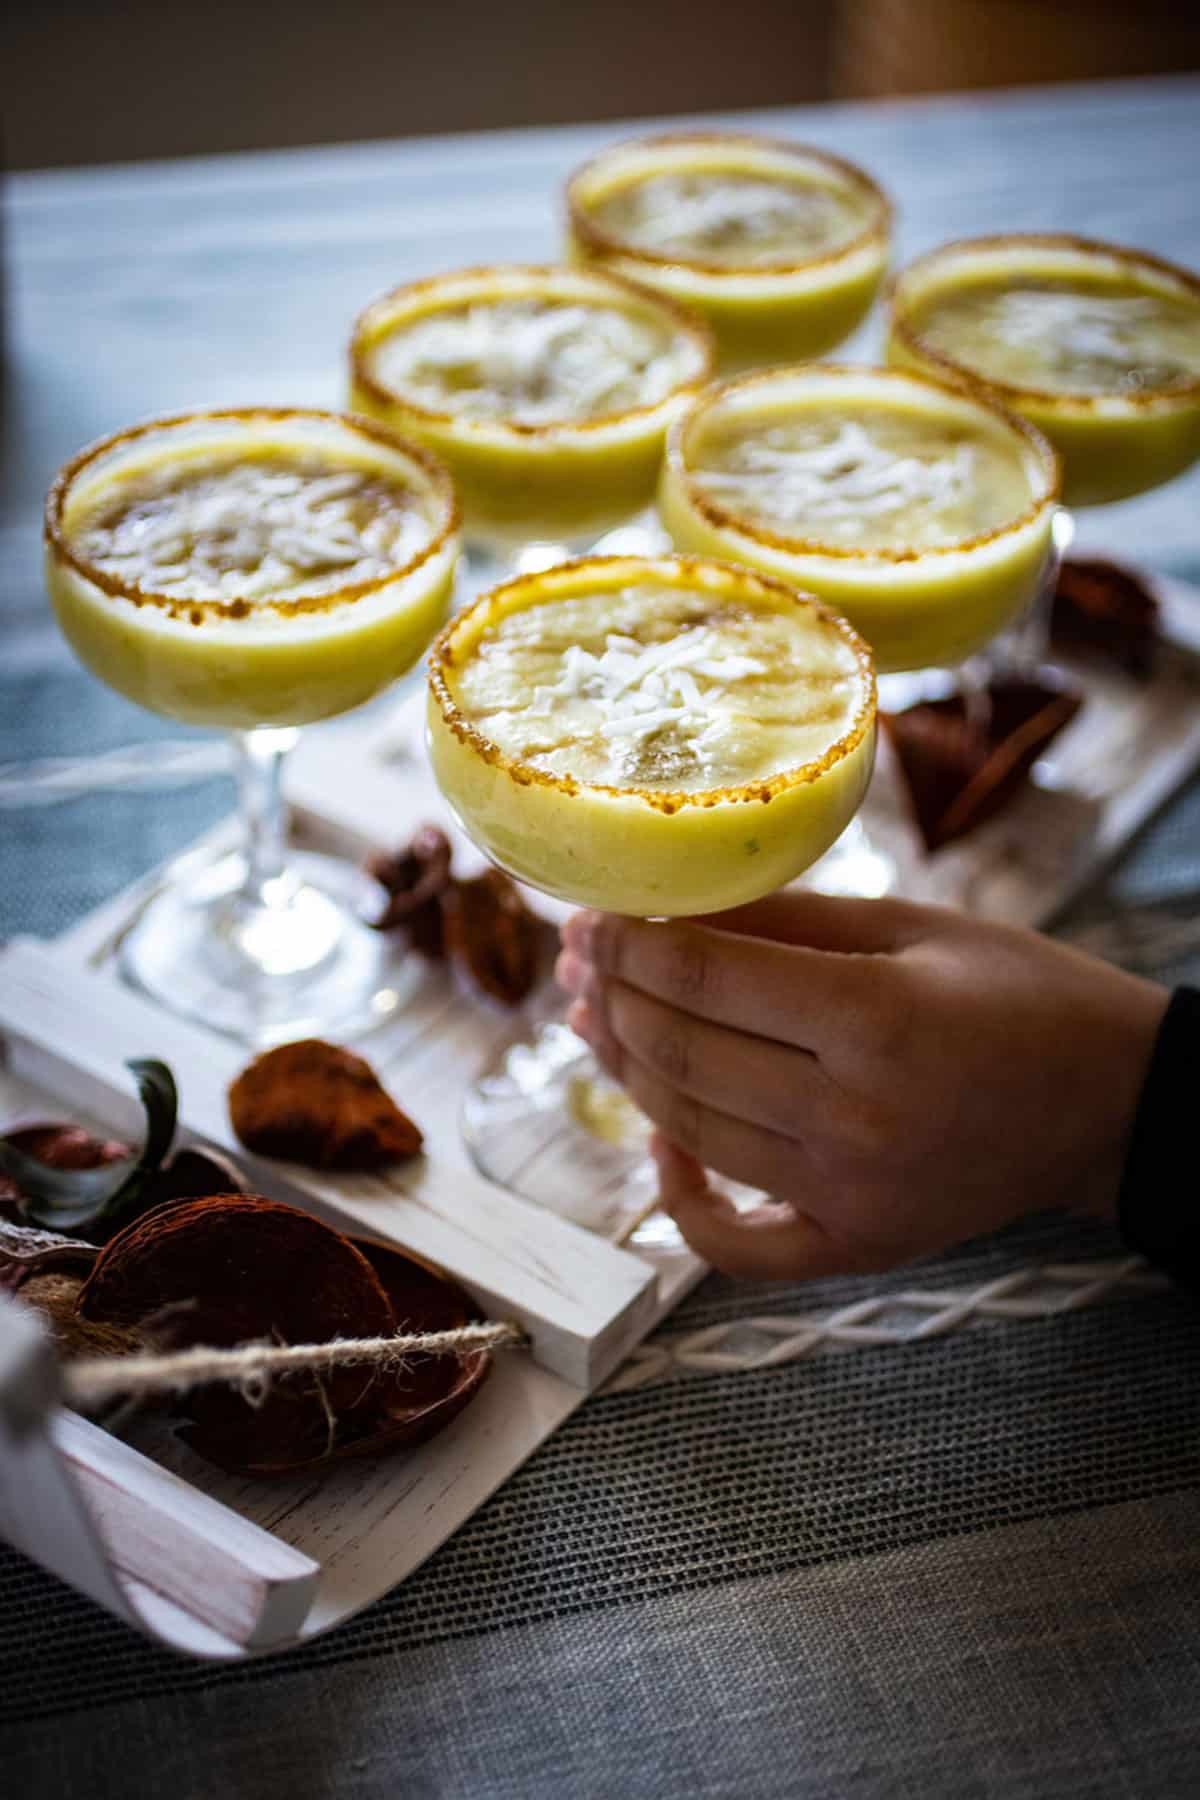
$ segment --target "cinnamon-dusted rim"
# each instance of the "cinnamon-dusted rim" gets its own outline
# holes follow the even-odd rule
[[[775,579],[730,562],[684,555],[646,556],[599,555],[570,559],[549,569],[513,578],[489,591],[443,627],[428,652],[430,689],[446,726],[468,750],[522,786],[540,786],[569,795],[588,793],[637,799],[668,815],[687,807],[770,800],[782,792],[814,782],[857,749],[871,729],[876,713],[876,682],[871,648],[847,621],[816,598]],[[762,609],[779,612],[795,608],[814,613],[852,649],[863,694],[851,728],[819,758],[749,784],[696,791],[664,790],[583,781],[539,769],[503,750],[466,718],[450,690],[450,673],[469,659],[470,651],[459,661],[455,654],[455,639],[463,633],[477,644],[493,611],[499,620],[525,608],[504,603],[523,593],[532,597],[526,604],[551,604],[597,591],[588,584],[593,574],[601,577],[601,592],[624,580],[656,580],[681,589],[703,592],[708,589],[731,601],[755,596],[780,600],[786,604]],[[562,586],[562,590],[539,603],[537,593]]]
[[[379,296],[358,314],[352,330],[349,355],[353,382],[381,408],[398,408],[427,424],[508,434],[524,441],[600,431],[632,421],[648,420],[679,397],[699,390],[711,378],[716,362],[716,338],[705,321],[672,298],[609,270],[576,269],[566,264],[495,264],[475,265],[406,283]],[[477,416],[425,406],[401,391],[384,385],[367,365],[374,348],[413,319],[481,301],[514,297],[502,291],[502,284],[511,278],[535,289],[542,284],[547,299],[570,303],[566,295],[553,292],[555,285],[595,285],[595,299],[572,295],[575,304],[603,306],[606,300],[631,311],[630,302],[693,342],[700,354],[700,367],[654,402],[587,418],[525,422],[502,415]],[[442,304],[422,304],[443,294]],[[378,330],[371,329],[377,319],[384,321]]]
[[[937,556],[970,552],[1023,530],[1058,502],[1061,492],[1061,460],[1046,436],[1026,419],[1004,408],[978,389],[904,370],[862,365],[823,363],[774,367],[711,385],[673,424],[666,440],[665,467],[678,476],[690,507],[712,527],[736,534],[785,553],[854,562],[909,563]],[[730,394],[799,378],[826,386],[825,377],[844,377],[896,383],[897,387],[924,388],[976,408],[1026,442],[1037,458],[1043,474],[1043,489],[1025,511],[1001,525],[971,537],[919,549],[914,547],[841,545],[786,534],[721,506],[700,491],[685,454],[685,436],[705,414],[718,406]]]
[[[832,266],[890,234],[894,210],[890,198],[862,167],[822,148],[761,134],[710,131],[666,133],[624,140],[603,149],[578,167],[568,179],[565,192],[570,227],[592,252],[604,256],[617,256],[658,268],[677,267],[708,275],[742,279],[806,273],[824,266]],[[699,256],[663,253],[633,244],[597,223],[579,196],[579,186],[598,173],[610,159],[625,153],[691,145],[762,150],[810,164],[817,163],[840,176],[847,186],[867,196],[874,213],[862,230],[836,248],[803,259],[741,265]],[[659,171],[654,170],[614,186],[613,191],[634,186]]]
[[[936,366],[946,379],[994,394],[1011,409],[1030,399],[1046,407],[1075,412],[1093,410],[1116,401],[1134,411],[1150,409],[1163,403],[1200,396],[1200,376],[1155,387],[1086,393],[1063,389],[1043,389],[988,376],[927,343],[903,314],[906,282],[944,262],[966,261],[974,253],[1032,250],[1072,252],[1122,266],[1132,274],[1148,270],[1180,285],[1200,309],[1200,275],[1149,252],[1068,233],[1013,233],[952,240],[915,259],[891,279],[885,294],[891,334],[914,355]]]
[[[411,576],[442,550],[460,525],[460,506],[449,472],[437,456],[360,415],[317,408],[268,406],[208,409],[153,418],[98,440],[81,450],[59,470],[46,497],[43,534],[48,547],[80,576],[109,595],[139,605],[151,604],[174,617],[243,618],[268,608],[286,616],[335,610]],[[300,419],[325,421],[377,442],[417,466],[426,477],[442,523],[434,525],[429,542],[405,563],[371,579],[314,595],[217,598],[169,595],[145,588],[100,568],[75,550],[63,528],[63,511],[72,485],[96,460],[122,445],[194,423],[279,423]]]

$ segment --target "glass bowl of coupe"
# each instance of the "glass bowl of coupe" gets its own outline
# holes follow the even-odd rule
[[[675,134],[618,143],[603,150],[574,173],[567,185],[568,251],[577,262],[619,273],[653,287],[703,316],[716,335],[721,365],[725,371],[820,356],[844,341],[865,317],[875,299],[887,264],[891,224],[890,202],[870,176],[853,164],[809,146],[745,134],[716,132]]]
[[[510,581],[480,599],[442,632],[430,653],[429,746],[435,777],[467,833],[509,873],[562,900],[636,916],[677,918],[753,901],[790,880],[825,852],[852,819],[869,780],[875,741],[875,685],[869,650],[851,627],[811,598],[744,568],[692,558],[589,557]],[[618,1234],[655,1194],[641,1115],[602,1078],[584,1045],[563,1025],[550,1025],[532,1042],[514,1046],[469,1090],[464,1113],[464,1133],[476,1162],[492,1179],[596,1229]],[[637,1241],[669,1240],[674,1227],[656,1219]],[[562,1179],[564,1147],[573,1173]]]
[[[462,270],[401,286],[368,306],[356,322],[350,347],[353,405],[433,451],[449,465],[462,501],[470,564],[467,586],[476,588],[503,575],[543,567],[583,548],[652,505],[668,424],[711,375],[714,348],[707,326],[670,300],[606,272],[550,266],[502,266]]]
[[[954,242],[917,259],[896,277],[890,297],[888,359],[895,366],[970,385],[1031,422],[1053,443],[1062,460],[1064,509],[1090,508],[1145,493],[1177,477],[1200,459],[1200,276],[1142,252],[1067,235],[1015,234]],[[1020,660],[1039,662],[1046,652],[1056,567],[1051,567],[1017,653]],[[1054,530],[1060,558],[1075,536],[1071,513],[1060,509]]]
[[[144,708],[187,723],[231,733],[242,800],[244,847],[185,880],[167,881],[124,935],[120,955],[125,974],[166,1006],[251,1042],[363,1029],[396,1009],[407,977],[386,940],[363,921],[373,896],[360,873],[333,858],[287,855],[282,763],[301,726],[354,708],[392,683],[419,659],[446,612],[458,550],[458,509],[450,477],[438,460],[363,419],[312,410],[246,407],[151,421],[90,446],[62,468],[46,505],[47,583],[60,627],[77,655],[104,682]]]
[[[1058,486],[1057,457],[1039,431],[980,396],[896,370],[815,364],[744,376],[706,390],[671,429],[660,489],[660,514],[678,549],[730,558],[809,591],[846,616],[871,646],[881,675],[963,664],[1023,613],[1037,591],[1050,550]],[[895,876],[889,859],[859,824],[812,879],[831,891],[880,893]]]

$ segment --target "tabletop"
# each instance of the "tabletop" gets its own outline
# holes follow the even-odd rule
[[[593,1398],[477,1516],[404,1586],[322,1642],[233,1671],[184,1664],[144,1643],[14,1554],[0,1548],[0,1762],[14,1794],[236,1796],[837,1796],[1180,1795],[1200,1788],[1200,1446],[1200,1316],[1176,1293],[1124,1285],[1091,1306],[997,1318],[926,1341],[827,1350],[772,1370],[679,1373]],[[561,180],[620,126],[527,131],[21,176],[8,182],[0,540],[0,931],[53,935],[230,808],[222,776],[144,789],[98,774],[52,804],[30,765],[146,743],[167,731],[76,669],[49,625],[40,576],[39,506],[52,470],[82,442],[142,415],[213,403],[341,401],[347,325],[364,300],[396,281],[469,262],[550,259],[559,245]],[[1072,229],[1200,265],[1200,216],[1186,172],[1200,165],[1200,80],[1186,79],[726,116],[860,159],[897,197],[901,259],[950,237],[1010,228]],[[1200,973],[1200,783],[1181,795],[1063,927],[1081,942],[1169,981]],[[1029,1265],[1076,1268],[1116,1250],[1099,1228],[1049,1215],[892,1277],[753,1288],[712,1276],[670,1323],[670,1332],[840,1309],[872,1294],[980,1286]],[[1083,536],[1158,568],[1200,579],[1196,474],[1155,495],[1084,521]],[[875,354],[877,323],[848,352]]]

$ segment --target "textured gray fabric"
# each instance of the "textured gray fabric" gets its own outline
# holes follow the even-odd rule
[[[1175,1294],[1098,1307],[1047,1321],[983,1328],[889,1351],[850,1351],[769,1371],[705,1377],[594,1400],[562,1428],[481,1512],[400,1588],[326,1639],[286,1655],[287,1666],[325,1665],[752,1576],[852,1559],[1013,1522],[1169,1492],[1200,1481],[1200,1309]],[[64,1594],[41,1572],[8,1553],[0,1563],[9,1629],[21,1620],[20,1652],[9,1634],[0,1671],[0,1718],[70,1710],[147,1693],[269,1683],[280,1658],[225,1672],[182,1664],[136,1639],[86,1601]]]
[[[376,1800],[623,1800],[932,1800],[1179,1800],[1200,1790],[1200,1556],[1200,1500],[1188,1494],[1106,1507],[1084,1516],[980,1530],[974,1536],[657,1599],[632,1598],[599,1612],[432,1646],[399,1645],[391,1657],[330,1669],[284,1664],[268,1687],[193,1690],[32,1725],[0,1739],[6,1793],[38,1800]]]

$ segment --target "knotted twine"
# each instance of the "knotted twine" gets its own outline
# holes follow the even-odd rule
[[[65,1398],[78,1410],[95,1410],[116,1399],[168,1393],[179,1394],[216,1381],[235,1387],[251,1405],[261,1405],[273,1378],[301,1371],[326,1372],[342,1367],[366,1365],[397,1373],[414,1357],[470,1354],[522,1345],[528,1340],[516,1324],[501,1321],[470,1324],[437,1332],[400,1333],[378,1337],[330,1340],[322,1343],[287,1345],[258,1341],[226,1349],[198,1345],[170,1353],[140,1352],[118,1357],[79,1358],[62,1364]]]

